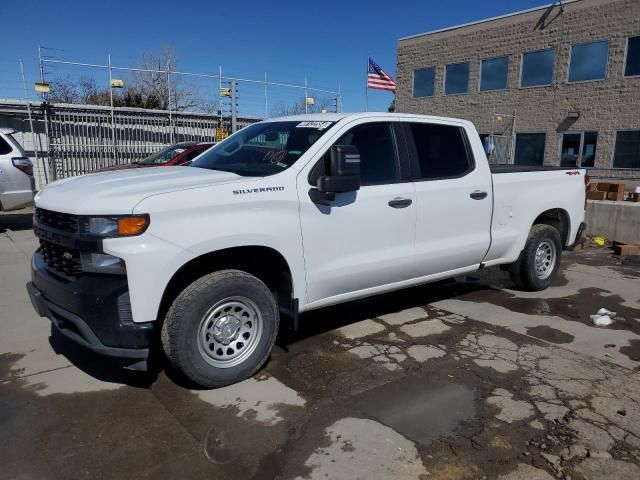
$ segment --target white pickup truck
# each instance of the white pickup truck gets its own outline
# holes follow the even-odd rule
[[[269,120],[248,126],[196,158],[191,167],[166,167],[93,174],[56,181],[37,193],[34,229],[41,245],[32,258],[32,280],[27,286],[36,312],[49,318],[61,333],[96,352],[125,359],[129,368],[145,368],[150,349],[161,346],[172,367],[197,385],[215,387],[236,382],[255,373],[267,360],[283,317],[295,326],[300,312],[454,276],[496,265],[509,269],[517,285],[530,291],[547,288],[558,269],[562,250],[573,245],[584,228],[586,171],[578,169],[544,168],[491,169],[476,129],[468,120],[401,114],[363,113],[304,115]]]

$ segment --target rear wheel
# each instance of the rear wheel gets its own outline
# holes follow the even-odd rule
[[[240,381],[254,374],[265,362],[269,356],[278,331],[279,315],[275,299],[266,285],[259,279],[245,272],[234,270],[224,270],[204,276],[190,285],[175,299],[166,316],[161,335],[164,352],[174,369],[191,381],[202,387],[219,387]]]
[[[511,277],[519,288],[529,291],[538,291],[546,289],[552,282],[559,268],[562,250],[562,244],[560,234],[556,228],[545,224],[536,224],[531,229],[526,244],[518,260],[511,267]]]

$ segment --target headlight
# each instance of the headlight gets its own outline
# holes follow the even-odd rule
[[[142,234],[149,226],[150,220],[148,215],[125,215],[121,216],[86,217],[84,221],[85,223],[84,231],[96,236],[109,237],[133,236]]]
[[[81,252],[81,262],[83,271],[88,272],[108,274],[126,274],[125,262],[120,258],[111,255],[99,253]]]

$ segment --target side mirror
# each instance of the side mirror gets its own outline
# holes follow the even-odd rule
[[[360,157],[357,147],[346,145],[333,145],[330,151],[330,170],[328,175],[319,177],[317,181],[316,189],[310,192],[312,200],[316,203],[327,204],[335,200],[335,194],[340,193],[358,191],[361,185],[360,170]]]

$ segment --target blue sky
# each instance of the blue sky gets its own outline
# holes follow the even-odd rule
[[[367,55],[371,55],[382,68],[395,76],[396,42],[401,37],[550,3],[544,0],[516,0],[378,1],[358,2],[326,0],[321,2],[299,1],[238,1],[184,0],[179,2],[163,0],[111,0],[103,2],[60,0],[55,2],[40,0],[0,1],[0,16],[2,20],[3,51],[0,57],[0,98],[22,98],[23,92],[19,76],[18,59],[23,58],[30,96],[38,76],[37,47],[43,45],[64,50],[48,52],[61,59],[92,63],[106,63],[108,52],[112,54],[114,65],[133,66],[142,52],[171,44],[180,56],[180,70],[203,73],[216,73],[219,65],[230,76],[261,79],[267,71],[270,80],[302,84],[307,76],[310,85],[331,88],[342,87],[344,111],[364,110],[364,81]],[[369,110],[385,110],[393,98],[392,93],[369,90]],[[260,93],[247,87],[240,97],[249,108],[260,109]],[[88,72],[66,67],[50,67],[47,78],[69,75],[75,77]],[[211,92],[217,91],[217,85],[198,80],[198,87]],[[94,71],[94,75],[102,82],[105,73]]]

